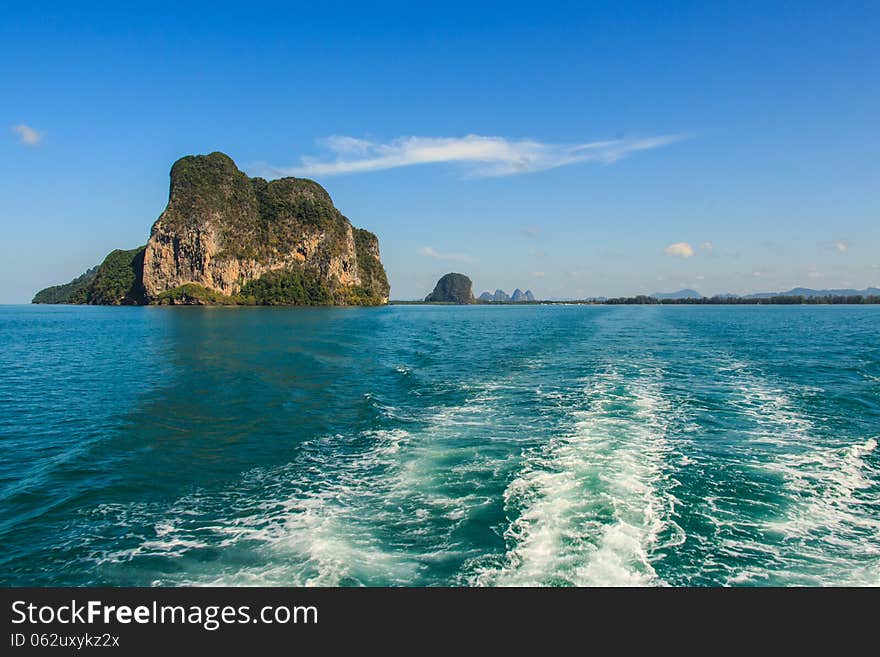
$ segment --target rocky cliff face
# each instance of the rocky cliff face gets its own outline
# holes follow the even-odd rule
[[[204,156],[188,156],[177,161],[172,167],[170,196],[167,207],[154,224],[144,253],[143,284],[148,302],[155,302],[177,289],[194,285],[216,294],[234,298],[250,282],[277,271],[307,272],[311,280],[328,287],[331,302],[354,297],[364,302],[385,303],[388,299],[389,287],[379,256],[378,238],[367,231],[355,228],[334,206],[327,192],[315,182],[303,179],[285,178],[268,182],[260,178],[250,178],[240,171],[229,157],[220,152]]]
[[[113,250],[101,264],[65,285],[55,286],[38,292],[33,302],[112,305],[153,303],[190,304],[303,305],[380,305],[388,302],[389,286],[380,258],[378,237],[366,230],[355,228],[334,206],[328,193],[314,181],[290,177],[272,181],[247,176],[222,152],[203,156],[187,156],[173,164],[168,206],[154,224],[147,245],[130,251]]]

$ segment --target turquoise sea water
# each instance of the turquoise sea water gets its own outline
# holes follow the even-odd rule
[[[0,579],[3,585],[173,585],[177,584],[354,585],[880,585],[880,307],[626,307],[598,306],[461,307],[407,306],[367,309],[13,307],[0,307]]]

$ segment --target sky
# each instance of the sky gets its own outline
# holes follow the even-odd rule
[[[540,298],[615,296],[694,288],[703,294],[880,286],[880,5],[875,2],[802,2],[371,3],[356,8],[353,3],[2,3],[0,21],[0,303],[27,303],[39,288],[71,280],[113,249],[141,246],[167,201],[170,164],[183,155],[223,150],[249,175],[310,177],[321,183],[353,224],[376,232],[395,299],[414,299],[429,293],[440,276],[453,270],[471,276],[476,292],[530,288]]]

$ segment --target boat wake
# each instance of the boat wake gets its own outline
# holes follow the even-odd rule
[[[582,409],[572,410],[570,430],[525,453],[521,471],[503,494],[510,521],[503,533],[509,548],[500,560],[475,562],[467,583],[482,585],[647,585],[662,584],[651,562],[658,550],[683,542],[685,536],[674,521],[676,500],[672,492],[676,484],[665,464],[672,448],[665,437],[676,417],[675,410],[662,395],[659,369],[643,366],[622,371],[622,365],[609,366],[586,380],[581,396]]]
[[[286,466],[248,471],[235,487],[211,494],[196,492],[165,509],[130,506],[123,508],[102,507],[98,512],[132,526],[145,525],[137,544],[115,552],[94,554],[95,561],[110,572],[137,563],[137,571],[145,571],[150,561],[157,564],[153,585],[267,585],[312,586],[408,585],[428,583],[426,572],[448,563],[451,570],[478,553],[456,535],[461,525],[497,499],[493,492],[474,482],[497,482],[499,470],[510,466],[506,448],[493,451],[492,440],[485,441],[486,427],[499,416],[491,411],[505,382],[468,386],[467,398],[462,405],[432,408],[426,419],[408,419],[406,428],[371,430],[351,436],[335,435],[302,444],[299,456]],[[368,400],[384,418],[390,409],[372,397]]]
[[[751,518],[730,508],[731,500],[708,500],[715,506],[721,553],[748,565],[732,569],[726,580],[726,584],[823,585],[880,585],[880,473],[874,453],[877,446],[877,438],[851,438],[824,430],[819,421],[801,408],[805,400],[822,391],[814,388],[784,386],[740,363],[729,369],[733,410],[752,422],[741,444],[733,446],[731,454],[738,466],[750,469],[767,490],[763,494],[767,500],[761,515]],[[749,497],[760,498],[761,491]]]

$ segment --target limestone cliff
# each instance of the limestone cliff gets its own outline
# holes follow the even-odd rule
[[[224,153],[214,153],[204,156],[187,156],[172,166],[170,195],[167,207],[153,225],[143,259],[143,285],[148,303],[191,298],[175,291],[204,289],[212,302],[218,295],[231,298],[249,291],[248,285],[271,272],[290,272],[300,287],[323,286],[322,296],[315,302],[380,304],[388,301],[389,285],[379,257],[378,239],[370,232],[355,228],[334,206],[326,190],[309,179],[286,178],[270,181],[246,176]],[[287,299],[283,296],[267,302],[297,302],[296,298]],[[280,276],[271,277],[274,286]]]

